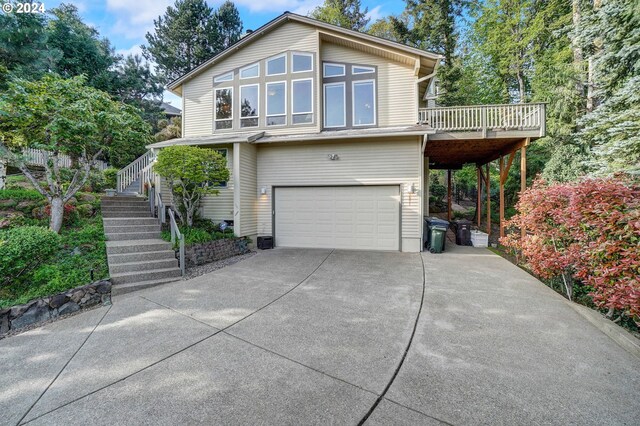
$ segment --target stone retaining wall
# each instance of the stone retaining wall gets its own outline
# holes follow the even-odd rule
[[[185,262],[187,267],[196,266],[224,259],[249,252],[248,243],[249,241],[245,238],[230,238],[228,239],[222,239],[208,242],[195,244],[185,247]]]
[[[111,282],[107,280],[102,280],[84,286],[71,289],[59,294],[44,298],[34,300],[26,304],[11,307],[0,310],[0,335],[31,325],[49,320],[99,304],[111,304]]]

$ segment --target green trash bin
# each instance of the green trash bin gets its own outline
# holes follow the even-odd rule
[[[444,250],[446,234],[448,228],[440,224],[432,224],[430,227],[430,238],[429,251],[432,253],[442,253]]]
[[[425,247],[432,253],[440,253],[444,251],[445,245],[446,233],[449,227],[449,222],[445,220],[434,217],[425,217],[424,230]]]

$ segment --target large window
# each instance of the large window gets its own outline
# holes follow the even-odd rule
[[[239,73],[240,75],[240,79],[243,79],[259,77],[260,73],[260,63],[256,63],[251,65],[241,68]]]
[[[287,55],[283,54],[276,57],[267,60],[267,76],[286,74]]]
[[[292,73],[312,71],[313,69],[313,54],[307,53],[298,53],[294,52],[292,55]]]
[[[240,86],[240,127],[256,127],[260,124],[258,122],[259,112],[259,84],[254,84],[252,85]]]
[[[233,124],[233,88],[222,88],[215,90],[215,129],[231,129]]]
[[[266,126],[286,125],[286,82],[282,82],[266,83],[266,107],[267,111],[266,116]]]
[[[368,80],[366,81],[354,81],[352,85],[352,106],[353,126],[376,125],[375,96],[375,80]]]
[[[313,122],[313,79],[308,79],[292,80],[292,124],[307,124]]]
[[[346,127],[345,92],[345,82],[340,82],[338,83],[324,84],[324,127],[330,128],[335,127]]]

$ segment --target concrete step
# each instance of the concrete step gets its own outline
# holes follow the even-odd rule
[[[108,211],[102,210],[102,217],[105,218],[147,218],[151,217],[151,212],[147,209],[141,211]]]
[[[151,217],[146,217],[142,218],[103,218],[103,225],[106,227],[118,226],[137,225],[154,225],[158,224],[158,219]]]
[[[147,203],[141,203],[143,204],[132,206],[108,205],[102,205],[102,211],[117,212],[129,212],[127,211],[135,212],[142,211],[150,213],[150,209]]]
[[[114,284],[112,288],[112,295],[115,296],[120,295],[139,290],[178,281],[182,278],[178,277],[173,277],[171,278],[144,281],[132,283],[118,284]]]
[[[107,241],[106,243],[107,253],[109,256],[115,254],[121,254],[142,253],[158,251],[167,251],[172,249],[171,243],[158,238],[156,239],[151,239],[139,241]]]
[[[129,272],[113,274],[109,274],[113,284],[120,284],[139,283],[145,281],[165,279],[173,278],[177,278],[181,276],[181,270],[176,267],[174,268],[170,268],[138,272]]]
[[[134,232],[114,233],[106,234],[107,240],[110,241],[133,241],[137,240],[160,239],[161,233],[158,231],[154,232]]]
[[[159,232],[161,229],[160,224],[156,223],[157,224],[141,225],[115,225],[104,226],[104,231],[107,236],[114,234],[121,233]]]
[[[117,254],[108,254],[108,261],[109,265],[116,265],[133,262],[139,262],[172,259],[176,259],[174,250],[161,250],[157,251],[140,252]]]
[[[161,270],[161,269],[178,268],[179,266],[178,260],[175,257],[171,259],[151,260],[147,260],[140,262],[132,262],[117,264],[109,263],[109,268],[110,274],[117,274],[133,272],[139,272]]]
[[[117,196],[115,197],[104,197],[100,200],[104,203],[119,203],[140,202],[146,202],[147,198],[140,196]]]

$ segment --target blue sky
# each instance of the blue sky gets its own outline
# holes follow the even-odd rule
[[[96,28],[102,36],[109,38],[119,54],[140,53],[140,45],[145,43],[145,34],[153,28],[153,20],[164,13],[167,6],[173,4],[176,0],[75,0],[61,1],[44,0],[47,9],[52,9],[62,3],[70,3],[77,6],[84,22]],[[234,2],[239,9],[245,29],[255,29],[281,14],[285,11],[289,11],[305,15],[324,1],[320,0],[238,0]],[[404,1],[396,0],[377,2],[366,0],[362,0],[362,5],[369,8],[369,16],[374,20],[387,15],[400,13],[404,7]],[[179,107],[179,98],[165,91],[165,100],[169,101],[174,105]],[[211,0],[207,3],[212,7],[218,7],[224,0]]]

